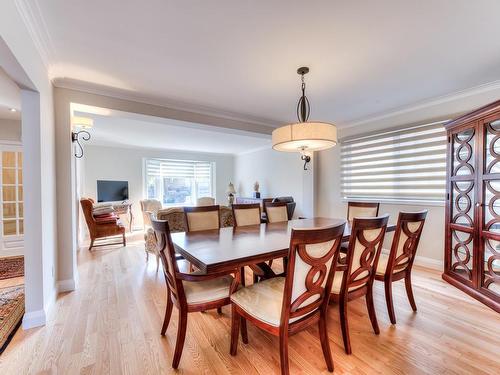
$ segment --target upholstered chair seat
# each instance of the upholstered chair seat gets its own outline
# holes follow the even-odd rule
[[[183,284],[184,290],[188,304],[195,304],[206,303],[226,298],[230,295],[230,288],[234,278],[230,275],[226,275],[221,277],[209,280],[203,282],[183,280]],[[194,275],[201,275],[201,271],[196,271],[191,274]]]
[[[237,305],[248,314],[257,319],[273,326],[279,327],[282,310],[282,305],[285,281],[285,277],[275,277],[249,286],[241,289],[235,293],[231,295],[231,301]]]

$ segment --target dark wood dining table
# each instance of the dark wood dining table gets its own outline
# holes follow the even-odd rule
[[[263,262],[273,259],[286,257],[288,253],[292,228],[314,228],[339,225],[347,221],[343,219],[327,218],[317,218],[292,220],[284,222],[236,227],[227,227],[216,230],[172,233],[172,238],[176,251],[204,273],[208,273],[224,271],[229,271],[246,266]],[[345,228],[343,241],[348,241],[351,234],[351,223],[347,222]],[[395,231],[395,225],[389,224],[386,232]]]

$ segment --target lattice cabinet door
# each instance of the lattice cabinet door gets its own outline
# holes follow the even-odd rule
[[[495,300],[500,301],[500,114],[498,113],[481,120],[480,128],[482,133],[481,141],[481,171],[478,172],[479,179],[478,183],[481,187],[480,205],[479,248],[477,263],[478,275],[478,286],[484,294]]]
[[[477,281],[477,276],[475,272],[475,250],[477,246],[475,223],[477,212],[477,181],[476,177],[477,161],[476,149],[477,145],[477,122],[473,122],[450,132],[449,145],[448,181],[447,230],[445,261],[445,268],[464,283],[472,287]]]

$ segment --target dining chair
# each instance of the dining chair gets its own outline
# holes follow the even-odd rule
[[[204,206],[188,207],[184,207],[184,211],[186,226],[188,232],[193,232],[207,230],[220,229],[220,209],[219,205],[213,205],[211,206]],[[190,261],[188,266],[189,272],[193,272],[193,267]]]
[[[177,336],[172,365],[174,369],[178,368],[183,349],[186,333],[188,313],[218,308],[230,304],[230,294],[236,290],[240,280],[239,271],[233,271],[234,277],[229,273],[222,272],[207,274],[192,273],[188,274],[179,272],[168,222],[152,219],[152,226],[156,233],[158,250],[161,260],[167,288],[167,302],[164,320],[160,335],[165,335],[170,319],[174,304],[179,312],[179,320],[177,328]]]
[[[186,227],[188,232],[192,232],[205,230],[220,229],[220,209],[219,205],[212,205],[209,206],[184,207],[184,211],[186,223]]]
[[[355,217],[378,217],[379,208],[380,204],[375,202],[348,202],[347,213],[347,219],[351,224]],[[347,252],[348,242],[344,242],[341,246],[341,254],[345,254]],[[345,264],[346,260],[345,256],[341,255],[339,259],[340,264]]]
[[[396,325],[396,318],[393,304],[392,289],[392,283],[404,279],[408,299],[413,311],[417,311],[417,309],[413,294],[411,280],[411,272],[416,253],[427,214],[427,210],[416,212],[400,212],[398,218],[397,224],[390,251],[382,250],[376,270],[375,280],[384,281],[386,302],[391,323]]]
[[[232,207],[235,227],[239,227],[251,225],[260,225],[261,221],[261,207],[259,203],[254,204],[233,204]],[[270,266],[272,265],[272,261],[267,262],[269,263],[263,262],[249,266],[253,273],[253,282],[255,283],[263,279],[276,276]],[[243,271],[241,275],[245,275]]]
[[[234,222],[236,227],[241,226],[253,225],[257,225],[261,223],[261,207],[259,203],[254,204],[233,204],[232,207]]]
[[[347,354],[352,354],[349,335],[347,307],[347,302],[365,296],[370,320],[375,334],[379,334],[379,330],[373,300],[373,285],[375,274],[385,235],[389,216],[384,214],[384,216],[372,218],[354,218],[346,258],[346,263],[337,265],[332,287],[331,302],[339,302],[339,307],[341,327],[345,350]]]
[[[329,371],[333,372],[334,366],[330,350],[326,318],[329,298],[337,259],[345,225],[344,223],[337,226],[315,229],[292,229],[289,251],[289,258],[286,277],[275,277],[241,289],[231,295],[231,341],[230,352],[232,356],[237,354],[238,337],[241,323],[242,337],[248,339],[246,331],[246,319],[265,331],[279,337],[281,374],[289,374],[288,345],[288,337],[318,322],[320,339],[324,358]]]
[[[378,217],[380,203],[372,202],[348,202],[347,215],[347,220],[351,222],[355,217]]]
[[[281,222],[288,221],[288,217],[287,202],[264,202],[264,209],[268,223]]]

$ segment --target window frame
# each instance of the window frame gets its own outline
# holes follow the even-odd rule
[[[211,197],[215,199],[216,193],[216,164],[214,161],[200,160],[179,159],[159,157],[145,157],[143,160],[143,195],[144,199],[157,199],[161,202],[162,206],[166,208],[187,206],[191,205],[195,206],[198,198],[205,197]],[[198,183],[194,177],[194,181],[195,186],[191,189],[194,191],[193,202],[191,203],[163,203],[164,187],[164,182],[160,183],[160,190],[156,198],[149,197],[148,190],[148,161],[155,160],[162,162],[178,162],[195,164],[196,163],[208,164],[210,167],[210,175],[209,179],[210,195],[198,196]],[[186,176],[179,176],[184,178]],[[161,177],[165,178],[166,176]]]

